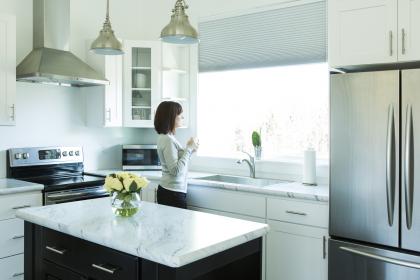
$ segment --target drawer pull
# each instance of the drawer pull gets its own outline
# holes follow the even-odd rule
[[[54,247],[46,246],[45,248],[50,251],[61,255],[64,255],[66,251],[65,249],[58,249]]]
[[[11,276],[14,277],[18,277],[24,275],[24,273],[22,272],[20,273],[15,273]]]
[[[303,216],[307,216],[307,214],[303,212],[298,212],[294,211],[286,210],[286,213],[290,214]]]
[[[102,271],[106,272],[110,274],[114,274],[117,269],[118,268],[111,268],[113,267],[109,268],[106,267],[102,264],[98,265],[96,264],[92,264],[92,267]]]
[[[11,238],[14,240],[24,238],[24,235],[16,235]]]
[[[21,205],[23,206],[18,206],[11,208],[14,210],[23,209],[24,208],[28,208],[32,206],[28,205]]]

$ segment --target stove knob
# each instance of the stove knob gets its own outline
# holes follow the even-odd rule
[[[80,154],[80,152],[79,151],[75,151],[75,156],[79,156]]]
[[[22,154],[23,158],[24,159],[28,159],[30,157],[29,154],[30,153],[24,153]]]
[[[22,155],[21,153],[15,153],[14,155],[15,159],[21,159]]]
[[[62,154],[63,156],[67,156],[67,151],[63,151]]]
[[[73,151],[70,151],[69,154],[69,156],[73,156]]]

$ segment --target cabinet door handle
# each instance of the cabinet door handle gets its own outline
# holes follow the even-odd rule
[[[24,235],[16,235],[11,238],[14,240],[24,238]]]
[[[393,35],[392,31],[389,31],[389,55],[392,56],[393,54]]]
[[[101,264],[92,264],[92,267],[102,271],[106,272],[110,274],[114,274],[117,269],[118,268],[111,268],[113,267],[109,268],[103,266],[105,265]]]
[[[289,214],[304,216],[307,216],[307,213],[301,212],[299,212],[287,210],[285,212]]]
[[[107,121],[110,122],[111,122],[111,109],[109,108],[106,110],[107,114]]]
[[[22,272],[18,273],[15,273],[11,276],[14,277],[18,277],[24,275],[24,273]]]
[[[59,249],[54,247],[46,246],[45,248],[50,251],[56,253],[60,255],[64,255],[67,250],[63,249]]]
[[[402,54],[405,54],[406,52],[406,48],[405,44],[406,38],[406,33],[404,28],[403,27],[401,31],[402,33]]]
[[[14,210],[23,209],[24,208],[28,208],[32,206],[28,205],[21,205],[23,206],[18,206],[11,208]]]
[[[13,105],[11,107],[10,105],[11,113],[10,117],[11,121],[15,121],[15,104],[11,104]]]
[[[323,259],[326,259],[327,254],[326,243],[327,239],[324,235],[323,238]]]

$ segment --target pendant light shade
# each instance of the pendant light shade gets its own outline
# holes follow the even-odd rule
[[[199,42],[198,37],[198,33],[190,23],[188,17],[185,12],[188,7],[183,0],[177,0],[175,7],[172,11],[171,19],[169,24],[162,29],[161,34],[161,40],[168,43],[181,44],[195,44]]]
[[[112,29],[109,17],[109,0],[107,0],[107,7],[106,18],[102,29],[99,34],[97,38],[92,44],[90,50],[97,54],[104,55],[120,55],[124,54],[121,43],[116,37]]]

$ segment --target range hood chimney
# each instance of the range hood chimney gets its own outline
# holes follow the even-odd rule
[[[70,0],[33,0],[33,49],[16,68],[17,81],[52,84],[67,86],[82,87],[109,84],[107,79],[69,51],[70,25]]]

